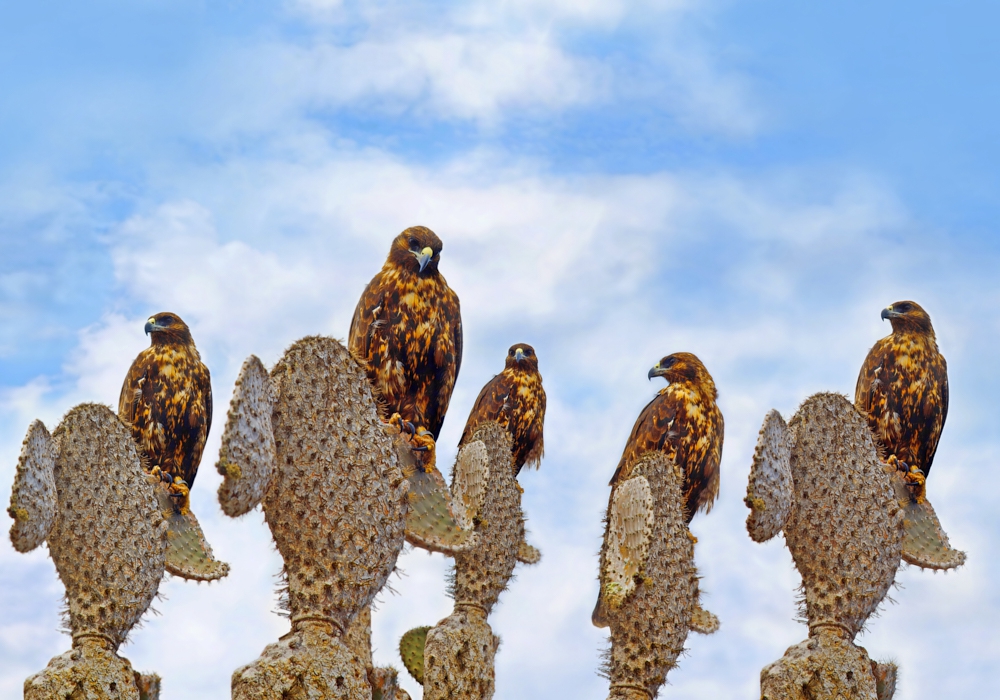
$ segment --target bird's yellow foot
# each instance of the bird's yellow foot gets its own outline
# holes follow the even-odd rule
[[[926,496],[926,478],[922,471],[914,465],[908,467],[903,476],[912,497],[916,504],[920,504],[924,503]],[[907,463],[900,463],[905,466]]]
[[[692,542],[692,544],[697,544],[698,540],[696,536],[689,530],[688,529],[687,534],[689,538]]]
[[[414,436],[417,432],[416,426],[411,422],[404,420],[399,413],[395,413],[386,421],[392,424],[398,425],[401,432],[406,432]]]
[[[170,496],[178,510],[183,515],[189,511],[190,500],[189,496],[190,492],[188,485],[181,477],[176,476],[168,488]]]

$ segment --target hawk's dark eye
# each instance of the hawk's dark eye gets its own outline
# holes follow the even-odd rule
[[[172,324],[172,319],[168,317],[160,318],[157,322],[159,325],[168,326]]]
[[[908,304],[901,304],[897,306],[897,310],[901,313],[905,313],[911,310],[911,306]]]
[[[524,353],[526,354],[524,355],[530,356],[534,354],[532,350],[529,348],[525,348]]]
[[[419,243],[416,238],[410,237],[408,240],[408,244],[410,248],[411,249],[415,250],[419,249]]]

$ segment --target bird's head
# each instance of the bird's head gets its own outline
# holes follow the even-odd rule
[[[407,229],[397,236],[393,243],[388,259],[397,267],[419,274],[429,275],[437,272],[443,243],[434,232],[424,226],[416,226]]]
[[[694,384],[704,389],[714,397],[717,392],[712,378],[703,364],[693,353],[679,352],[664,357],[649,370],[647,376],[650,380],[654,377],[663,377],[668,383],[683,382]]]
[[[890,321],[894,332],[917,332],[933,334],[933,330],[930,317],[920,305],[912,301],[899,301],[890,305],[881,311],[881,319]]]
[[[505,364],[506,368],[511,369],[519,369],[523,371],[529,370],[534,371],[538,371],[538,361],[533,347],[527,344],[519,343],[510,347]]]
[[[144,328],[146,334],[151,336],[151,345],[179,344],[184,345],[193,344],[189,328],[179,316],[170,312],[161,312],[150,317],[147,321]]]

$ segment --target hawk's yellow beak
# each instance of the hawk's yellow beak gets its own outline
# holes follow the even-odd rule
[[[515,352],[515,360],[520,361],[524,359],[525,355],[522,349],[518,348]]]
[[[433,250],[429,247],[424,247],[419,253],[413,252],[414,256],[417,258],[419,265],[419,272],[423,272],[426,267],[434,256]]]

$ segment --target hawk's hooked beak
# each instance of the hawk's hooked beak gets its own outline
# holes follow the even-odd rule
[[[515,352],[515,359],[519,362],[525,358],[525,354],[521,348],[518,348]]]
[[[658,361],[649,371],[647,376],[650,381],[653,377],[660,376],[664,376],[666,373],[666,369],[662,368],[660,363]]]
[[[148,335],[153,331],[159,329],[153,317],[150,317],[147,321],[144,327],[145,334]]]
[[[429,247],[425,247],[418,253],[413,251],[413,254],[416,258],[419,264],[419,272],[423,272],[426,267],[434,256],[433,250]]]
[[[892,310],[891,306],[882,310],[880,316],[882,320],[891,320],[892,317],[898,314]]]

